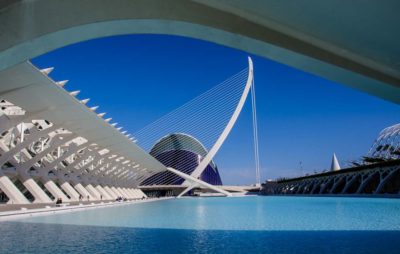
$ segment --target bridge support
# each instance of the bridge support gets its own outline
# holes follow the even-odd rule
[[[272,190],[273,193],[278,194],[323,194],[354,195],[395,195],[400,194],[400,182],[397,180],[400,173],[400,160],[393,160],[395,161],[390,161],[367,165],[360,166],[343,170],[327,172],[304,177],[283,180],[270,187],[266,185],[264,188],[269,188],[268,191]],[[301,191],[296,191],[297,189]]]
[[[382,179],[382,172],[380,178],[381,178],[380,182],[378,186],[374,192],[374,194],[379,194],[389,179],[390,180],[393,176],[394,175],[395,175],[399,169],[396,169],[389,173]]]
[[[198,187],[198,184],[196,183],[192,183],[194,184],[189,185],[186,189],[177,196],[179,198],[183,196],[185,194],[191,190],[196,187]]]
[[[188,182],[191,183],[192,188],[188,189],[190,188],[185,189],[178,197],[180,197],[182,196],[194,187],[193,185],[195,185],[207,188],[213,190],[231,198],[232,194],[213,185],[207,183],[203,181],[193,177],[175,169],[168,167],[167,170],[183,178]]]

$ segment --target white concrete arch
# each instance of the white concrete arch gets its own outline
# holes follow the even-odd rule
[[[184,191],[180,193],[178,197],[180,197],[192,189],[198,186],[203,186],[231,197],[231,194],[215,186],[213,186],[198,179],[200,176],[212,160],[228,136],[236,122],[244,105],[253,83],[253,76],[254,72],[252,59],[248,56],[248,75],[245,87],[236,107],[230,119],[222,132],[215,143],[206,155],[199,164],[189,176],[184,173],[172,168],[166,168],[171,172],[180,176],[186,180],[181,184],[188,186]]]
[[[52,50],[74,43],[95,38],[124,34],[165,34],[185,36],[209,41],[246,51],[269,58],[350,86],[394,102],[400,103],[400,73],[398,51],[394,45],[398,44],[400,39],[397,33],[398,16],[387,17],[391,10],[399,8],[398,3],[383,5],[377,2],[358,4],[354,2],[335,2],[325,3],[317,1],[246,1],[211,1],[207,0],[193,1],[122,0],[118,1],[96,0],[81,1],[77,0],[62,1],[48,0],[24,1],[12,0],[0,6],[0,71]],[[339,25],[346,22],[353,25],[351,38]],[[393,22],[377,22],[373,17],[385,16],[385,19]],[[347,16],[342,12],[333,10],[353,10],[353,14]],[[379,43],[369,43],[370,34],[374,34],[374,40]],[[376,45],[391,45],[383,48]],[[320,22],[309,22],[316,19]]]
[[[253,83],[253,63],[250,57],[248,57],[248,77],[243,92],[235,109],[229,121],[219,137],[213,146],[199,164],[196,168],[191,174],[191,177],[198,178],[212,160],[228,136],[230,132],[235,124],[242,110],[251,87]],[[182,184],[190,184],[187,180]]]

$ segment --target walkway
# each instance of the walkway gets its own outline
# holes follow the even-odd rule
[[[17,204],[9,205],[0,205],[0,221],[11,220],[27,217],[52,214],[60,212],[69,212],[100,208],[115,206],[136,204],[143,203],[152,202],[170,199],[170,198],[152,198],[132,200],[125,201],[121,202],[115,201],[91,201],[73,202],[69,202],[67,206],[61,207],[56,207],[55,203],[41,204],[29,204],[23,205]]]

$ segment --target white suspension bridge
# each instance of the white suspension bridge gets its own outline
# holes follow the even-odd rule
[[[236,121],[244,105],[246,98],[250,95],[251,99],[252,119],[256,186],[260,186],[261,179],[260,174],[260,168],[258,144],[258,137],[256,103],[254,80],[250,66],[233,75],[227,79],[174,110],[170,112],[136,132],[134,136],[140,146],[149,151],[152,156],[163,154],[162,159],[168,165],[169,162],[178,160],[182,168],[190,168],[192,157],[182,155],[169,151],[176,150],[188,150],[192,149],[196,150],[196,146],[202,146],[199,156],[198,169],[187,169],[185,172],[195,177],[199,178],[208,164],[211,163],[216,167],[212,159],[228,135]],[[182,177],[175,174],[161,173],[154,177],[149,177],[144,181],[145,185],[170,185],[178,182],[188,186],[188,181],[183,182],[178,180]],[[169,142],[172,144],[155,145],[153,144],[165,143],[167,139],[171,139],[171,134],[182,134],[192,136],[182,141],[175,135]],[[204,160],[208,154],[210,159]]]

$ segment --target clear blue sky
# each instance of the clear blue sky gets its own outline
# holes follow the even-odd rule
[[[93,40],[64,47],[32,60],[35,65],[41,68],[52,66],[56,68],[50,76],[55,80],[69,79],[67,90],[81,90],[80,98],[91,98],[90,105],[100,105],[99,113],[104,111],[129,132],[133,133],[232,75],[247,65],[247,53],[207,42],[183,37],[156,35],[126,35]],[[342,166],[348,161],[365,155],[380,130],[390,125],[400,122],[400,106],[393,104],[330,81],[257,56],[252,56],[254,62],[259,126],[260,152],[263,179],[297,175],[301,173],[299,162],[302,161],[304,173],[329,168],[332,154],[335,151]],[[251,109],[249,100],[236,125],[215,159],[219,167],[224,184],[243,184],[254,183],[255,176],[252,141]]]

